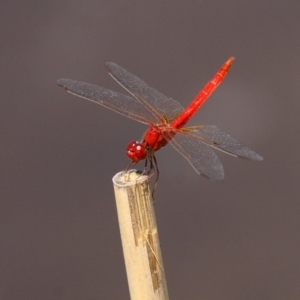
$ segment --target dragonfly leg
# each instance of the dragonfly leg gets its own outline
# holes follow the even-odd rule
[[[153,154],[154,168],[154,169],[156,173],[156,178],[155,182],[154,189],[156,189],[158,183],[159,177],[159,171],[157,161],[155,156]]]
[[[147,174],[146,173],[148,162],[148,158],[145,159],[144,171],[143,169],[143,174]],[[148,172],[147,176],[149,174]]]
[[[153,204],[155,204],[154,195],[154,193],[157,187],[159,176],[159,171],[157,161],[155,155],[153,154],[150,160],[150,171],[148,172],[153,171],[151,172],[156,173],[156,177],[154,185],[152,191]]]
[[[129,170],[135,163],[133,160],[128,166],[125,171],[127,173]]]

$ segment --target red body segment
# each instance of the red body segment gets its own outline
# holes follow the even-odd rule
[[[159,150],[162,147],[166,145],[167,143],[166,139],[164,138],[162,134],[162,130],[164,130],[169,127],[165,126],[167,125],[151,125],[150,127],[145,134],[143,140],[142,144],[147,148],[147,147],[153,149],[151,150],[155,151]]]
[[[231,57],[225,63],[216,74],[206,85],[197,95],[187,108],[172,122],[170,126],[178,129],[183,127],[196,112],[204,103],[217,87],[223,80],[227,74],[232,63],[234,59],[235,58]]]

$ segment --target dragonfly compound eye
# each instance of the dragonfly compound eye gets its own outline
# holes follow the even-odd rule
[[[139,142],[135,141],[133,141],[129,143],[127,147],[127,156],[135,162],[139,162],[138,161],[146,158],[147,152],[143,144]]]

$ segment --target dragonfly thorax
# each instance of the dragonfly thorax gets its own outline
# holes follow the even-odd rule
[[[162,134],[162,132],[166,126],[163,124],[160,125],[151,125],[150,127],[145,134],[143,140],[143,145],[144,143],[146,149],[149,149],[154,152],[158,150],[162,147],[163,147],[168,143]]]

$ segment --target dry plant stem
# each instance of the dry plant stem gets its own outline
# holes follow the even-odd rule
[[[137,174],[134,169],[127,172],[120,172],[113,177],[114,188],[118,215],[121,236],[127,275],[131,300],[156,300],[169,299],[168,294],[160,246],[156,222],[148,176]]]

